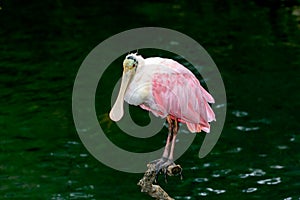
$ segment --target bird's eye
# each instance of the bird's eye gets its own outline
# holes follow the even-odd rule
[[[135,60],[133,56],[128,56],[127,59],[130,59]]]
[[[138,62],[136,58],[133,56],[129,56],[125,58],[128,60],[132,60],[133,62],[133,63],[132,67],[136,68],[138,66]]]

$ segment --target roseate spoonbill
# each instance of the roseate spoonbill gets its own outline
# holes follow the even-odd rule
[[[109,116],[114,121],[119,121],[123,115],[123,107],[124,99],[128,104],[139,106],[143,109],[150,111],[155,115],[166,119],[168,123],[168,136],[162,158],[154,161],[158,171],[164,167],[174,163],[173,156],[177,132],[179,128],[178,123],[185,123],[191,132],[199,132],[203,131],[209,133],[210,129],[210,122],[215,120],[215,115],[212,109],[208,103],[214,103],[213,97],[202,87],[197,79],[192,72],[179,63],[171,59],[156,57],[152,57],[144,59],[141,55],[136,53],[127,55],[123,63],[123,72],[121,84],[118,96],[115,103],[110,112]]]

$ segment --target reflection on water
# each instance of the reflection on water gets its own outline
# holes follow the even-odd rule
[[[250,176],[262,176],[266,174],[267,173],[260,169],[248,169],[252,172],[251,173],[241,174],[238,176],[241,178],[246,178]]]
[[[245,132],[258,130],[261,129],[257,126],[253,127],[237,126],[236,126],[236,129],[241,131],[245,131]]]
[[[278,165],[271,165],[270,168],[275,169],[280,169],[284,168],[284,166]]]
[[[262,180],[257,181],[258,184],[262,184],[273,185],[281,183],[281,178],[279,177],[275,177],[277,178],[274,178]]]
[[[240,111],[236,110],[237,111],[232,111],[232,114],[237,117],[243,117],[248,116],[248,113],[244,111]]]
[[[236,147],[236,148],[228,150],[227,153],[238,153],[243,150],[242,149],[241,147],[240,147]]]
[[[251,193],[257,191],[257,188],[248,188],[243,190],[242,191],[242,192],[249,193]]]

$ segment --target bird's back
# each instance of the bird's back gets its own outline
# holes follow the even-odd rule
[[[136,70],[136,74],[131,84],[131,88],[130,88],[131,93],[143,93],[143,97],[139,96],[138,98],[143,98],[142,102],[135,102],[144,109],[151,111],[155,116],[165,117],[168,115],[178,118],[181,122],[186,123],[191,132],[199,132],[202,130],[209,133],[210,127],[209,122],[215,120],[215,115],[208,103],[214,103],[214,99],[200,84],[198,80],[192,72],[179,63],[171,59],[166,59],[158,57],[144,59],[144,65]],[[140,87],[139,92],[137,92],[137,87]]]

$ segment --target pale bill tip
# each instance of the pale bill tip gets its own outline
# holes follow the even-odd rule
[[[116,122],[120,120],[123,116],[123,111],[122,109],[118,109],[114,108],[110,111],[109,115],[110,119]]]

